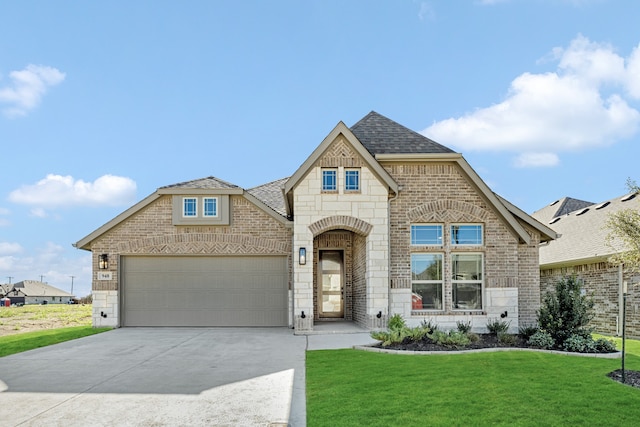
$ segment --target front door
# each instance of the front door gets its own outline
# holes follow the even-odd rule
[[[318,269],[319,271],[319,294],[318,298],[319,304],[319,317],[324,318],[340,318],[344,317],[344,300],[343,295],[344,291],[343,256],[343,251],[337,250],[320,250],[319,255]]]

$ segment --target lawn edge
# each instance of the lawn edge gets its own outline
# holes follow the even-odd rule
[[[459,350],[447,351],[423,351],[401,350],[385,349],[377,347],[373,347],[364,345],[357,345],[352,348],[356,350],[383,353],[409,355],[446,355],[469,354],[480,353],[501,352],[518,351],[537,352],[549,354],[555,354],[568,356],[587,357],[607,359],[614,359],[621,358],[623,352],[619,351],[610,353],[584,353],[568,352],[556,350],[550,350],[526,348],[509,347],[505,347],[478,349]]]

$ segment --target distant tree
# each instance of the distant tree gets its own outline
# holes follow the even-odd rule
[[[610,262],[617,264],[624,264],[625,268],[631,271],[636,272],[640,271],[640,211],[629,208],[616,212],[609,215],[606,225],[609,230],[607,238],[607,244],[617,252],[609,258]],[[628,177],[626,185],[630,193],[636,194],[640,193],[640,188],[634,180]]]

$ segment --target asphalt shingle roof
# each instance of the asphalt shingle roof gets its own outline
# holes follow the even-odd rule
[[[546,207],[532,214],[532,216],[558,233],[561,237],[540,247],[540,262],[542,266],[549,264],[570,264],[575,261],[607,257],[624,249],[622,242],[614,242],[613,248],[606,242],[609,231],[606,224],[610,214],[628,208],[640,210],[640,195],[626,201],[621,200],[625,197],[621,196],[598,204],[583,205],[589,202],[577,203],[573,206],[581,206],[574,211],[566,212],[566,207],[561,210],[555,207],[558,203]],[[565,212],[561,215],[554,215],[550,217],[548,212],[551,207],[554,213]],[[557,218],[555,222],[549,223],[553,218]]]
[[[245,190],[250,194],[257,198],[279,214],[286,217],[286,211],[285,200],[283,190],[284,185],[289,178],[284,178]]]
[[[440,153],[454,153],[454,151],[414,131],[409,129],[386,117],[372,111],[360,120],[350,128],[353,133],[368,151],[372,154],[411,154]]]
[[[208,177],[194,180],[183,182],[161,187],[163,189],[174,188],[197,189],[240,189],[238,186],[217,178],[212,176]]]

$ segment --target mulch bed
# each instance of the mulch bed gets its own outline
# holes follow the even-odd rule
[[[635,371],[625,370],[625,379],[624,384],[629,385],[633,387],[640,388],[640,371]],[[618,369],[608,374],[608,377],[617,382],[623,383],[622,378],[622,370]]]

